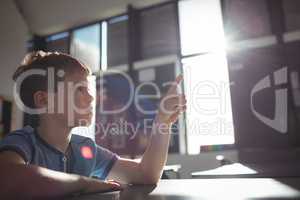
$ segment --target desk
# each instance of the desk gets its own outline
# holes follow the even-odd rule
[[[164,175],[168,178],[166,179],[170,179],[171,178],[167,175],[170,173],[174,173],[175,174],[175,178],[178,179],[180,179],[180,174],[179,170],[181,169],[181,165],[166,165],[165,167],[164,165],[163,171]]]
[[[135,200],[188,200],[211,199],[252,199],[300,199],[300,178],[282,178],[278,179],[262,178],[253,178],[249,179],[243,178],[233,178],[231,179],[192,179],[170,180],[161,180],[156,187],[154,186],[131,186],[127,188],[118,195],[110,198],[101,196],[101,194],[89,195],[74,198],[71,200],[100,200],[104,199]]]
[[[294,163],[284,164],[280,163],[260,164],[247,164],[236,163],[232,164],[226,165],[210,170],[195,172],[191,173],[192,178],[202,178],[206,179],[211,178],[273,178],[296,177],[300,178],[300,163]]]

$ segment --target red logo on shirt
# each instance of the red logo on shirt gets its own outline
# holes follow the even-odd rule
[[[91,147],[87,146],[83,146],[82,148],[81,146],[81,155],[86,159],[92,159],[94,157],[93,154]]]

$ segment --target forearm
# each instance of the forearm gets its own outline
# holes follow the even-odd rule
[[[182,75],[179,75],[173,83],[171,83],[171,86],[164,97],[163,97],[159,106],[158,113],[153,124],[152,135],[149,145],[144,154],[141,163],[140,163],[143,174],[146,175],[148,181],[150,182],[156,183],[160,178],[165,164],[167,159],[169,144],[171,129],[172,124],[177,121],[178,117],[181,112],[185,111],[186,107],[186,100],[184,95],[177,92],[177,88],[182,79]]]
[[[167,160],[170,136],[171,128],[171,124],[164,123],[158,122],[160,121],[156,119],[153,125],[151,138],[148,146],[144,154],[140,164],[141,165],[141,169],[143,173],[146,177],[147,181],[155,183],[160,179],[163,169],[164,166]]]
[[[0,187],[0,191],[2,197],[16,197],[14,198],[22,197],[22,199],[27,199],[59,197],[73,193],[80,192],[84,190],[86,186],[86,182],[85,178],[77,175],[72,175],[64,173],[58,172],[44,168],[31,165],[15,164],[5,164],[1,166],[1,173],[0,171],[2,186]]]
[[[153,124],[152,135],[148,146],[141,160],[137,161],[123,158],[119,158],[116,163],[113,167],[109,174],[108,178],[116,180],[124,183],[143,184],[156,184],[161,176],[162,170],[167,158],[168,149],[170,134],[170,128],[161,126],[157,123]]]

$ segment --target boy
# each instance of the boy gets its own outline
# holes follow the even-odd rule
[[[81,125],[80,121],[85,121],[87,126],[91,123],[93,98],[86,84],[91,71],[76,59],[66,54],[37,51],[25,57],[23,64],[17,69],[13,77],[16,84],[16,102],[24,107],[26,112],[36,115],[36,125],[25,127],[10,134],[0,142],[0,175],[1,179],[0,192],[0,199],[11,199],[15,198],[30,199],[43,197],[58,197],[76,193],[82,193],[98,191],[104,191],[110,189],[120,189],[120,185],[113,181],[104,181],[110,178],[119,182],[143,184],[155,184],[160,178],[167,156],[171,124],[177,120],[179,114],[186,109],[186,101],[184,96],[177,93],[176,89],[182,78],[180,75],[169,89],[166,96],[161,101],[158,113],[153,124],[151,140],[140,162],[122,158],[111,152],[98,146],[90,139],[80,136],[69,134],[72,128]],[[88,178],[93,176],[99,179]]]

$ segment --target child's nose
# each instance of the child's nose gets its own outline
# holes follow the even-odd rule
[[[90,102],[94,101],[95,98],[94,97],[92,94],[88,93],[88,97],[87,98],[89,103],[92,103]]]

